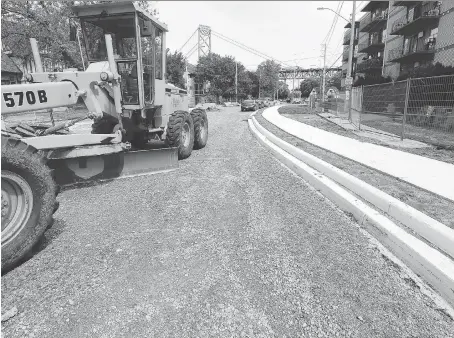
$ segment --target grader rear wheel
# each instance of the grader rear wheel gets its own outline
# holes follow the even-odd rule
[[[53,219],[52,215],[57,210],[58,206],[56,199],[59,189],[52,177],[52,171],[46,166],[44,157],[34,148],[22,142],[18,139],[2,137],[1,203],[2,209],[1,247],[2,253],[2,273],[9,271],[29,255],[44,233],[46,229],[52,225]]]
[[[191,116],[188,112],[182,111],[176,111],[170,116],[167,128],[167,132],[166,141],[169,146],[174,147],[178,147],[178,156],[179,160],[188,158],[190,156],[194,146],[194,124],[193,120]]]
[[[208,137],[208,121],[207,116],[205,111],[201,109],[195,109],[191,111],[191,115],[193,119],[194,123],[194,149],[201,149],[205,147],[207,143]]]

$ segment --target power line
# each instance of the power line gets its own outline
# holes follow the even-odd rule
[[[334,15],[332,23],[330,28],[327,34],[322,42],[322,45],[326,40],[327,42],[328,37],[332,31],[335,24],[336,20],[338,17],[338,15],[340,3],[338,3],[338,5],[336,9],[336,11],[334,11],[335,15]]]
[[[330,42],[335,29],[338,22],[339,16],[336,16],[336,23],[334,25],[333,29],[327,42],[327,44],[328,46]],[[341,11],[344,4],[344,1],[342,1],[340,5],[340,7],[338,11],[340,12]]]

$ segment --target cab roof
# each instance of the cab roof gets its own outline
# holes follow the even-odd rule
[[[166,24],[160,21],[154,16],[144,10],[139,6],[131,1],[116,1],[116,2],[88,5],[80,5],[72,6],[73,12],[79,17],[86,17],[91,16],[100,15],[101,13],[109,15],[115,15],[131,13],[137,12],[141,14],[146,18],[150,20],[158,27],[163,31],[168,32],[168,28]]]

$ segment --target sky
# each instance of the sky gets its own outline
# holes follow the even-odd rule
[[[167,46],[173,52],[180,49],[200,24],[210,26],[212,30],[272,57],[289,65],[306,68],[323,66],[322,45],[336,16],[331,10],[317,10],[317,7],[326,7],[336,11],[341,2],[343,4],[339,13],[348,20],[353,8],[353,1],[208,1],[155,1],[159,14],[159,18],[168,25]],[[211,51],[222,56],[229,55],[234,57],[249,69],[254,70],[264,59],[212,35]],[[339,17],[327,47],[327,67],[332,65],[341,66],[341,58],[336,62],[342,51],[345,20]],[[183,54],[188,53],[197,42],[197,33],[182,50]],[[364,14],[360,10],[368,1],[356,1],[356,21]],[[194,65],[197,61],[197,51],[187,59]]]

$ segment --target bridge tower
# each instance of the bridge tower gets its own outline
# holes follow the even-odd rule
[[[209,26],[199,25],[198,32],[198,59],[200,59],[200,57],[209,55],[211,52],[211,29]]]

